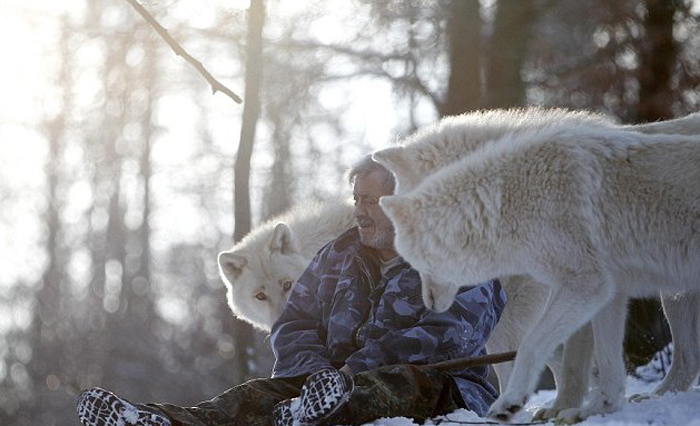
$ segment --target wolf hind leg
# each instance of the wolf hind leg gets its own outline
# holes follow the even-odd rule
[[[597,313],[591,322],[593,330],[595,359],[600,377],[598,385],[594,390],[590,402],[584,407],[578,409],[574,408],[560,412],[558,417],[560,421],[569,422],[581,420],[593,415],[610,413],[619,409],[624,400],[625,382],[626,373],[623,360],[623,343],[627,305],[628,298],[623,295],[617,294],[606,306]]]
[[[557,418],[562,411],[575,407],[580,407],[588,391],[593,355],[593,336],[592,325],[588,323],[582,327],[571,336],[564,345],[560,362],[555,363],[550,360],[548,364],[553,373],[555,379],[557,394],[551,408],[545,408],[538,410],[533,418],[537,420],[546,420]],[[553,368],[553,364],[560,364]]]
[[[674,295],[662,294],[661,298],[664,311],[670,327],[674,346],[671,368],[662,382],[653,393],[659,395],[669,392],[687,391],[697,379],[700,369],[700,293],[694,292]]]

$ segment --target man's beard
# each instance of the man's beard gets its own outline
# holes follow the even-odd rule
[[[377,249],[393,249],[394,236],[394,232],[393,228],[378,228],[375,222],[375,231],[373,235],[368,238],[360,237],[361,242],[363,245]]]

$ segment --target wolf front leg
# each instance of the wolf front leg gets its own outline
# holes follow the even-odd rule
[[[541,318],[533,328],[520,346],[506,391],[495,401],[488,413],[488,417],[503,422],[508,422],[525,404],[529,395],[533,392],[546,361],[558,345],[564,342],[577,330],[589,321],[593,315],[605,306],[612,296],[611,292],[604,285],[602,278],[596,273],[587,274],[579,272],[568,276],[563,276],[558,281],[548,280],[546,282],[559,282],[565,285],[553,289],[550,298]]]
[[[519,275],[521,276],[506,276],[499,278],[507,296],[507,302],[501,317],[486,343],[488,353],[502,353],[517,350],[525,336],[538,320],[546,305],[550,291],[549,287],[537,282],[529,276]],[[505,391],[513,366],[513,362],[507,362],[492,365],[497,376],[501,394]],[[550,367],[554,364],[550,361]]]

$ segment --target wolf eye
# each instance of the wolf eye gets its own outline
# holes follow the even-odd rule
[[[262,301],[266,300],[267,298],[266,294],[263,292],[259,292],[254,295],[254,296],[257,300]]]
[[[285,292],[290,290],[292,286],[292,281],[285,281],[283,284],[283,288]]]

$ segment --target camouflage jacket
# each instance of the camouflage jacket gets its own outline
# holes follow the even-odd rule
[[[450,310],[443,313],[432,312],[423,305],[419,274],[400,258],[381,266],[374,250],[360,244],[358,230],[353,228],[322,248],[298,280],[282,314],[272,328],[271,341],[276,360],[272,377],[291,377],[311,373],[327,366],[342,367],[345,363],[356,373],[391,364],[426,364],[450,359],[483,355],[485,342],[501,315],[506,299],[505,293],[497,280],[461,290]],[[480,413],[485,412],[498,394],[487,380],[487,367],[451,371],[467,406]]]

